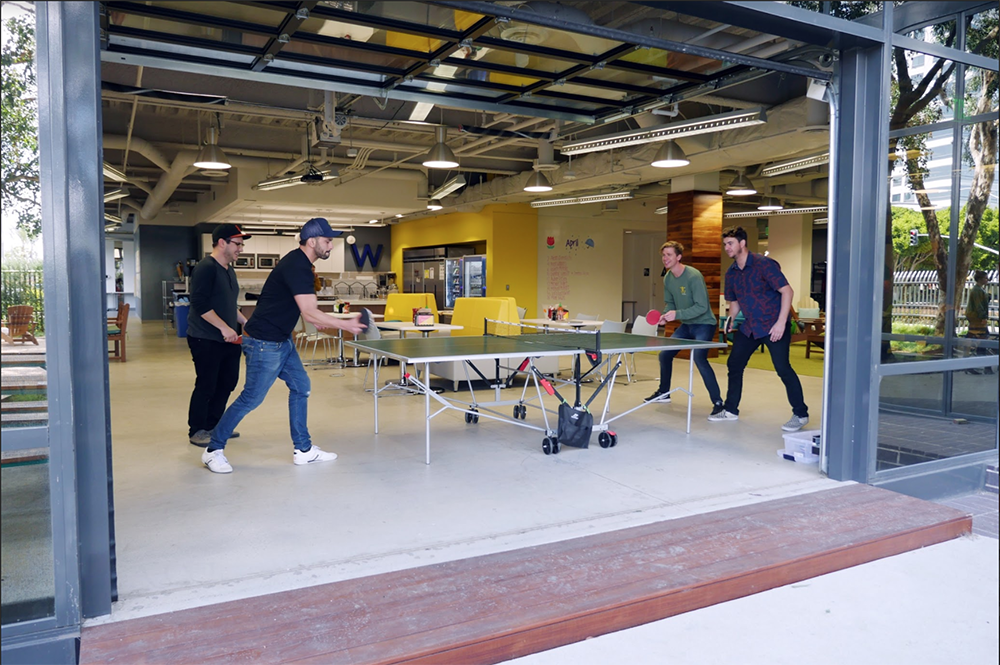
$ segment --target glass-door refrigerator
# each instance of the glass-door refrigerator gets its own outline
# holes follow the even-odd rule
[[[456,298],[463,297],[463,275],[462,258],[450,258],[445,260],[445,294],[444,309],[454,309]]]
[[[483,255],[469,255],[462,258],[463,292],[463,297],[486,297],[486,257]]]

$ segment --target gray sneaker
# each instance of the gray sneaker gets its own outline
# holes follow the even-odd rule
[[[222,450],[215,450],[210,452],[206,450],[202,455],[202,461],[212,472],[222,474],[232,473],[233,468],[229,463]]]
[[[203,429],[196,432],[189,437],[189,440],[191,444],[202,447],[207,447],[211,441],[211,432]]]
[[[715,411],[706,419],[712,422],[735,421],[739,420],[739,416],[728,411],[723,408],[717,414]]]
[[[793,415],[791,419],[782,426],[782,430],[788,432],[795,432],[801,430],[809,421],[808,417],[800,417]]]

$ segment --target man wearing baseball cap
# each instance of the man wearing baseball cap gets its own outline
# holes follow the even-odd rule
[[[332,239],[342,234],[333,230],[325,218],[312,218],[301,228],[299,247],[282,258],[266,280],[253,315],[245,326],[242,345],[246,361],[246,377],[244,389],[225,412],[212,432],[211,441],[202,456],[203,463],[214,473],[229,473],[233,470],[224,453],[226,444],[237,424],[262,402],[276,379],[281,378],[289,388],[289,415],[294,464],[301,465],[334,460],[338,456],[312,444],[307,425],[307,407],[311,384],[291,336],[299,316],[319,329],[339,328],[356,335],[366,328],[356,318],[339,319],[319,310],[311,269],[316,260],[329,258],[332,248]]]
[[[237,326],[245,324],[247,320],[237,307],[239,285],[233,264],[242,251],[245,239],[251,237],[234,224],[221,224],[213,231],[213,252],[199,262],[192,273],[190,287],[191,315],[188,321],[187,341],[196,370],[196,383],[190,399],[188,419],[190,444],[205,447],[210,443],[212,431],[224,413],[230,395],[238,383],[240,353]]]

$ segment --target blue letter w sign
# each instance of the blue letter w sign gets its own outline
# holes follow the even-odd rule
[[[370,261],[373,270],[377,268],[383,248],[382,244],[377,245],[377,248],[373,254],[370,245],[365,244],[360,254],[356,244],[350,245],[355,263],[359,269],[363,269],[366,260]]]

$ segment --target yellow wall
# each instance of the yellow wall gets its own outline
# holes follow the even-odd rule
[[[398,276],[403,274],[403,251],[410,248],[462,244],[485,245],[487,261],[487,296],[514,296],[518,305],[532,312],[537,311],[537,213],[526,204],[506,205],[489,206],[477,213],[453,213],[422,220],[394,225],[391,232],[392,269]]]

